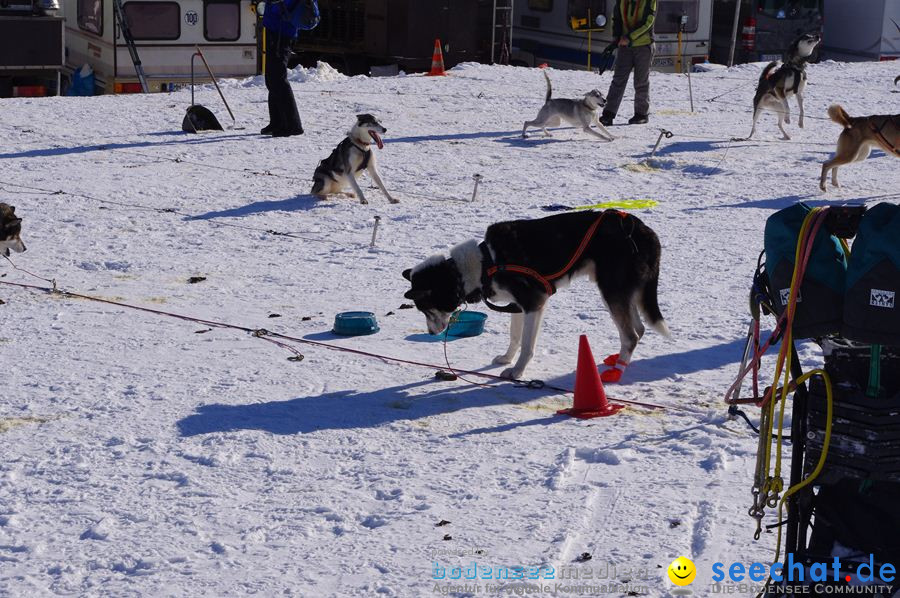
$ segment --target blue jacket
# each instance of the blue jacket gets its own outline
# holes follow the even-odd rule
[[[263,26],[269,31],[276,34],[281,34],[289,39],[293,39],[297,37],[299,33],[299,20],[304,10],[300,5],[304,0],[280,0],[266,2],[266,9],[263,16]]]

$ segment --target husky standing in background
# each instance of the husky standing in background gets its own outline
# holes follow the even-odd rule
[[[584,131],[606,141],[612,141],[614,138],[598,120],[598,110],[607,104],[604,96],[599,90],[595,89],[585,95],[582,100],[570,99],[552,99],[552,89],[549,76],[545,69],[543,73],[547,83],[547,90],[544,104],[535,119],[524,123],[522,136],[526,138],[526,132],[529,127],[541,128],[545,136],[550,136],[546,126],[557,126],[563,120],[577,127],[581,127]],[[591,128],[591,124],[595,124],[600,131],[599,133]]]
[[[15,215],[15,208],[5,203],[0,203],[0,253],[8,257],[11,250],[18,253],[24,252],[27,249],[20,236],[22,219]]]
[[[873,147],[879,147],[889,155],[900,157],[900,115],[879,115],[856,117],[850,117],[840,105],[832,105],[827,109],[830,119],[844,127],[838,139],[836,151],[834,157],[823,164],[820,180],[820,189],[825,191],[828,172],[832,172],[832,185],[838,188],[838,166],[866,159]]]
[[[757,120],[764,108],[778,113],[778,126],[787,141],[790,137],[783,127],[783,123],[790,123],[790,111],[788,100],[791,96],[796,96],[799,109],[798,127],[804,128],[804,115],[803,94],[807,79],[805,68],[814,50],[821,40],[819,34],[804,34],[795,40],[787,50],[784,61],[773,61],[767,65],[760,76],[753,104],[753,125],[748,139],[752,138],[755,132]]]
[[[360,114],[347,136],[332,152],[330,156],[320,162],[315,170],[313,178],[314,184],[310,194],[323,198],[330,194],[342,193],[345,186],[349,185],[355,193],[349,193],[350,197],[357,196],[362,204],[368,203],[356,179],[362,170],[366,170],[391,203],[399,203],[387,190],[377,170],[375,154],[370,147],[373,141],[380,150],[384,147],[382,137],[386,130],[372,114]]]
[[[645,329],[641,316],[655,329],[668,338],[669,332],[658,305],[657,293],[661,248],[656,233],[635,216],[614,210],[601,211],[582,211],[556,215],[534,220],[520,220],[495,223],[488,227],[483,242],[471,240],[451,248],[450,257],[436,255],[401,273],[412,285],[405,294],[425,316],[428,333],[437,335],[447,327],[454,311],[463,303],[483,300],[489,308],[512,314],[508,349],[492,361],[496,364],[510,364],[518,352],[516,364],[504,370],[501,377],[520,379],[533,355],[547,300],[560,288],[567,286],[574,277],[587,276],[595,283],[608,307],[620,339],[620,351],[602,362],[612,368],[602,373],[603,382],[619,381]],[[504,306],[493,305],[492,301],[508,303]]]

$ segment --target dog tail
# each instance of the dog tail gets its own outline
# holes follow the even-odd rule
[[[845,110],[840,105],[834,104],[827,109],[827,113],[831,120],[841,125],[846,129],[853,127],[850,118],[851,118]]]
[[[767,79],[772,75],[774,70],[778,69],[782,65],[781,61],[773,61],[768,64],[763,70],[760,76],[759,80],[763,81]]]
[[[551,100],[552,92],[551,82],[548,74],[546,70],[542,70],[544,75],[547,83],[547,91],[545,99],[545,103]]]
[[[658,269],[655,270],[649,280],[647,280],[641,293],[640,309],[644,317],[651,327],[666,338],[671,338],[671,333],[660,311],[657,292],[658,286]]]

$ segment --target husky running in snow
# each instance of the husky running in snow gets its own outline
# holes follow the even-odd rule
[[[840,105],[832,105],[827,109],[830,119],[844,127],[838,139],[836,152],[833,158],[823,163],[819,187],[825,192],[828,172],[832,172],[832,185],[838,188],[838,167],[852,162],[866,159],[873,147],[879,147],[889,155],[900,157],[900,115],[879,115],[856,117],[850,117]]]
[[[552,88],[549,76],[545,69],[543,73],[546,79],[547,87],[545,102],[535,119],[524,123],[522,136],[527,137],[526,132],[529,127],[541,128],[545,136],[550,136],[546,126],[557,126],[563,120],[574,126],[579,127],[584,131],[606,141],[611,141],[615,138],[599,121],[598,111],[607,103],[601,91],[595,89],[586,94],[583,99],[552,99]],[[595,124],[600,132],[598,132],[591,128],[591,124]]]

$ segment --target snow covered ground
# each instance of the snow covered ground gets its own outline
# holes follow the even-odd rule
[[[29,251],[12,257],[17,266],[54,280],[65,290],[442,365],[442,342],[425,334],[422,314],[400,308],[407,285],[399,272],[503,219],[545,216],[547,204],[576,205],[623,199],[655,199],[659,205],[635,213],[658,232],[663,246],[660,301],[674,339],[647,332],[622,383],[608,387],[610,396],[664,405],[666,410],[628,409],[612,418],[583,421],[554,416],[572,397],[549,390],[435,381],[434,371],[301,344],[302,362],[287,361],[290,352],[246,334],[82,300],[0,285],[2,388],[0,409],[0,595],[361,596],[489,595],[486,585],[524,592],[523,581],[477,581],[478,590],[447,586],[452,567],[481,567],[590,567],[629,587],[608,595],[671,595],[665,569],[676,556],[690,556],[698,566],[695,595],[708,595],[712,562],[763,562],[774,558],[774,534],[755,542],[748,509],[756,439],[741,421],[728,421],[720,399],[735,373],[748,318],[747,295],[767,215],[794,202],[897,201],[899,163],[881,153],[842,170],[843,189],[818,192],[819,167],[832,153],[840,128],[824,118],[827,105],[838,101],[853,115],[897,112],[896,65],[826,63],[809,67],[806,130],[790,124],[793,142],[779,141],[773,114],[763,116],[761,135],[754,141],[729,141],[750,131],[750,104],[760,64],[693,75],[693,113],[684,76],[653,73],[651,126],[611,128],[618,140],[606,144],[570,128],[521,139],[521,123],[535,115],[544,97],[544,78],[534,69],[463,64],[448,77],[345,78],[328,67],[293,73],[306,135],[276,140],[255,134],[266,121],[266,91],[260,79],[225,82],[225,91],[243,129],[193,136],[179,132],[189,90],[166,95],[0,100],[0,200],[16,205]],[[585,280],[553,298],[528,376],[571,387],[579,334],[587,333],[598,359],[618,349],[617,335],[596,293]],[[378,115],[389,130],[379,160],[385,183],[401,203],[391,206],[373,186],[367,207],[347,198],[316,202],[307,195],[313,169],[363,111]],[[449,360],[459,368],[481,369],[506,346],[507,317],[491,312],[483,336],[448,342]],[[334,313],[360,309],[376,312],[382,331],[369,337],[339,338],[329,334]],[[553,71],[555,97],[573,97],[609,83],[609,75]],[[3,261],[1,281],[45,285]],[[211,87],[197,95],[227,125],[229,118]],[[651,168],[641,165],[662,127],[671,130]],[[468,204],[475,172],[485,176],[476,201]],[[376,249],[368,247],[375,215],[382,217]],[[818,351],[807,347],[803,360],[815,363]],[[632,115],[627,95],[619,121]]]

